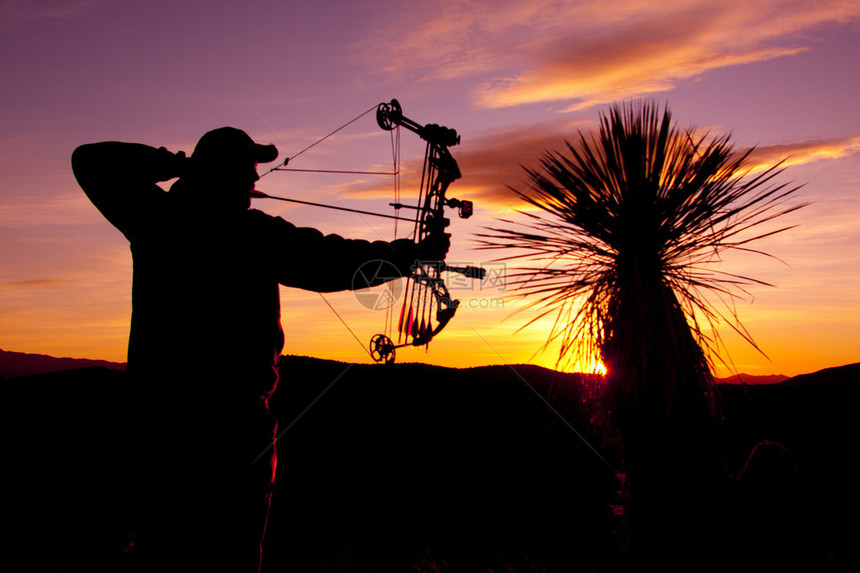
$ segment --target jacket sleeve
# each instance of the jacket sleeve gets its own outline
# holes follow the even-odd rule
[[[324,235],[314,228],[299,228],[279,217],[271,217],[269,244],[275,246],[274,258],[278,276],[278,282],[284,285],[319,292],[329,292],[360,289],[378,285],[410,274],[413,265],[422,258],[422,248],[409,239],[402,239],[389,242],[346,239],[336,234]]]
[[[161,210],[167,193],[155,184],[180,175],[181,167],[184,161],[184,156],[171,153],[162,147],[158,149],[140,144],[112,142],[83,145],[74,150],[71,160],[73,172],[79,184],[89,198],[110,223],[118,229],[131,241],[143,223],[153,224],[152,220]]]

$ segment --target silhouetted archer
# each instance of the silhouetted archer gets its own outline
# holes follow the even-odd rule
[[[135,547],[146,570],[258,571],[274,479],[276,422],[267,405],[278,381],[278,358],[285,342],[280,317],[279,284],[323,293],[366,287],[412,273],[417,261],[444,261],[449,243],[442,224],[425,225],[417,238],[370,242],[323,234],[249,208],[258,178],[257,164],[276,160],[276,147],[256,143],[242,130],[226,127],[203,134],[190,157],[140,144],[109,142],[84,145],[73,151],[72,164],[77,181],[97,208],[129,240],[134,262],[128,371],[135,389],[135,404],[125,404],[136,434],[132,441],[133,470],[140,498],[137,502],[139,533]],[[356,287],[352,277],[369,261],[384,261],[399,273],[374,276]],[[156,184],[178,177],[167,193]]]

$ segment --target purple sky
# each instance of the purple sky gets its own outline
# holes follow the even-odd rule
[[[123,360],[128,327],[131,260],[124,238],[103,219],[76,186],[69,167],[70,152],[81,143],[105,140],[135,141],[190,152],[199,135],[212,128],[232,124],[289,155],[377,103],[398,97],[406,115],[422,123],[440,123],[459,130],[464,143],[454,150],[465,176],[451,187],[451,195],[475,199],[476,215],[468,222],[454,221],[451,260],[483,262],[488,253],[474,251],[472,234],[517,207],[506,188],[524,182],[520,164],[534,164],[541,151],[594,126],[598,114],[611,102],[646,96],[668,104],[680,125],[733,133],[739,146],[760,145],[762,162],[792,156],[785,179],[804,184],[796,199],[814,203],[790,218],[800,227],[759,245],[782,260],[730,256],[722,269],[753,275],[778,287],[754,289],[750,299],[738,303],[738,312],[772,362],[725,333],[736,367],[744,372],[795,374],[857,361],[860,344],[860,195],[860,72],[860,5],[855,1],[664,2],[593,0],[578,2],[438,2],[342,1],[338,2],[14,1],[0,2],[0,110],[0,349]],[[459,291],[465,307],[426,353],[414,350],[401,358],[455,366],[528,361],[546,337],[546,323],[512,335],[524,318],[510,315],[517,304],[496,287]],[[367,358],[316,294],[284,289],[282,293],[288,352],[359,361]],[[391,161],[387,137],[370,117],[303,156],[304,165],[319,168],[363,168]],[[384,208],[384,192],[373,192],[365,179],[271,174],[257,185],[261,190],[312,200],[345,201],[362,208]],[[317,210],[260,202],[254,206],[301,224],[352,237],[393,239],[393,228]],[[330,298],[358,334],[369,339],[383,321],[346,294]],[[403,160],[420,161],[421,148],[404,133]],[[552,349],[533,360],[552,366]]]

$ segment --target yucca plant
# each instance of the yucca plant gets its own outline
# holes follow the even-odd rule
[[[665,562],[667,554],[679,558],[678,546],[694,553],[713,525],[726,475],[714,429],[711,370],[723,347],[716,329],[725,323],[755,345],[734,311],[734,301],[748,286],[767,283],[714,268],[728,250],[759,252],[750,243],[790,228],[768,223],[803,206],[787,201],[797,188],[776,181],[780,165],[758,170],[747,167],[751,151],[737,152],[729,135],[714,136],[676,127],[667,108],[646,100],[614,106],[601,116],[598,135],[582,134],[563,151],[546,151],[538,169],[526,169],[531,185],[515,192],[528,205],[519,221],[506,220],[506,227],[487,230],[479,240],[484,248],[518,250],[504,259],[521,261],[524,266],[510,275],[510,282],[538,313],[527,325],[545,317],[555,317],[546,345],[560,340],[559,368],[602,361],[607,371],[605,381],[594,392],[603,429],[620,438],[631,511],[631,539],[646,561]],[[695,526],[691,507],[699,507]]]
[[[746,165],[751,151],[736,152],[729,135],[713,137],[674,125],[669,111],[648,100],[614,106],[600,117],[599,135],[582,134],[562,152],[548,150],[540,162],[540,169],[527,169],[531,186],[514,192],[529,205],[520,221],[481,234],[484,248],[520,249],[507,259],[522,259],[527,266],[513,273],[511,282],[540,312],[529,323],[551,315],[555,318],[547,343],[560,340],[559,369],[601,360],[607,369],[605,396],[615,416],[668,417],[689,398],[709,391],[712,381],[709,367],[722,356],[717,327],[725,322],[755,346],[734,312],[733,300],[749,286],[765,282],[715,269],[724,250],[756,251],[749,243],[787,229],[758,227],[803,206],[785,201],[798,188],[775,183],[779,164],[752,175]],[[714,297],[727,304],[722,308],[712,304]]]

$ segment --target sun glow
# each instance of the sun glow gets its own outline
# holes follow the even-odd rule
[[[601,362],[597,361],[598,362],[593,363],[587,373],[600,374],[598,375],[605,376],[607,373],[607,369],[605,365]]]
[[[607,367],[599,360],[593,359],[586,362],[580,360],[572,362],[569,366],[561,367],[560,371],[568,373],[572,373],[593,374],[601,376],[605,376],[607,372]]]

